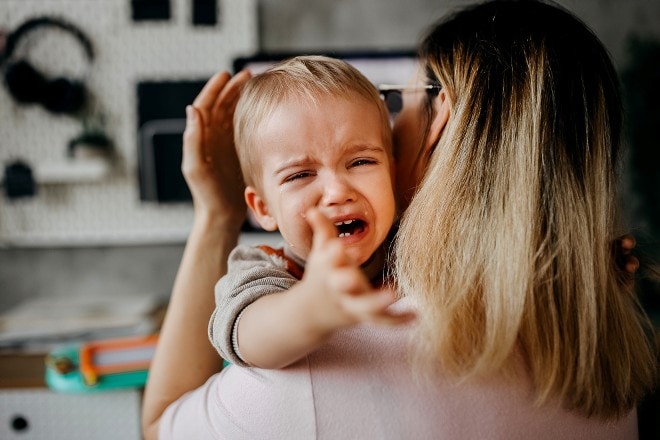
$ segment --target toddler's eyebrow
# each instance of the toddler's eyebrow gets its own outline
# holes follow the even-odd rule
[[[312,160],[308,157],[303,157],[301,158],[296,158],[285,162],[279,167],[275,171],[275,175],[285,171],[290,168],[301,167],[309,164]]]
[[[367,144],[356,144],[345,148],[345,153],[352,154],[363,152],[387,153],[387,150],[384,146]],[[312,158],[308,156],[304,156],[306,157],[294,158],[285,162],[273,172],[277,175],[291,168],[302,167],[306,166],[313,162]]]
[[[360,152],[364,151],[369,152],[385,152],[388,150],[384,146],[380,145],[362,144],[356,144],[346,149],[348,153]]]

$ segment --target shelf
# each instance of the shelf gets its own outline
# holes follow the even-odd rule
[[[100,181],[106,177],[110,172],[110,164],[107,159],[99,158],[88,158],[84,159],[73,159],[59,162],[37,163],[33,164],[33,172],[35,181],[39,184],[60,184],[90,182]]]

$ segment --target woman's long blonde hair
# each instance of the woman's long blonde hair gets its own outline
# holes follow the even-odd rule
[[[429,162],[426,175],[403,218],[395,247],[397,279],[404,294],[417,300],[420,312],[420,339],[423,349],[436,354],[444,370],[462,379],[510,371],[518,354],[522,356],[531,376],[539,405],[557,399],[566,408],[601,418],[620,417],[630,410],[654,382],[655,362],[649,322],[617,270],[612,248],[617,232],[616,199],[622,113],[617,76],[605,48],[586,26],[564,10],[537,2],[496,1],[467,10],[436,26],[422,43],[421,54],[432,78],[444,87],[452,103],[451,116]]]

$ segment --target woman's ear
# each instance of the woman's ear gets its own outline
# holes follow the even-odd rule
[[[278,228],[276,220],[273,216],[270,215],[266,201],[258,194],[255,188],[251,186],[247,186],[245,189],[244,194],[247,206],[253,213],[255,218],[263,229],[267,231],[274,231]]]
[[[437,144],[451,114],[451,103],[447,92],[443,89],[441,89],[438,95],[433,102],[435,115],[431,123],[425,146],[426,150],[429,151]]]

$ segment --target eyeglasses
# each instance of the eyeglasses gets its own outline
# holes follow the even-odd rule
[[[443,87],[439,84],[417,85],[403,85],[381,84],[377,87],[381,95],[391,116],[398,114],[401,110],[403,106],[403,102],[402,91],[427,91],[427,93],[431,93],[433,91],[438,91]]]

